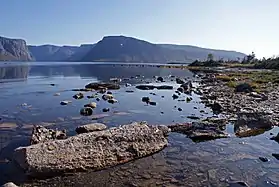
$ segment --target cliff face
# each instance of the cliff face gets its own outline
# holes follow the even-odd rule
[[[0,35],[0,61],[29,61],[33,60],[33,59],[29,51],[25,41],[21,39],[13,39],[2,37]]]

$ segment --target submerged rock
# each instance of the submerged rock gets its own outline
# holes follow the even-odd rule
[[[119,101],[113,98],[111,99],[109,99],[108,102],[109,103],[113,104],[118,102]]]
[[[104,94],[102,97],[103,100],[108,100],[113,99],[113,95],[109,94]]]
[[[83,133],[87,133],[95,131],[100,131],[105,129],[108,127],[104,124],[100,123],[91,123],[93,124],[88,124],[80,126],[76,128],[76,132],[79,134]]]
[[[60,173],[83,171],[88,169],[95,170],[99,170],[128,162],[132,160],[150,155],[163,149],[168,143],[166,137],[169,131],[166,126],[149,126],[145,123],[135,123],[112,128],[106,130],[81,134],[69,138],[65,140],[56,140],[30,146],[17,148],[14,153],[14,160],[26,173],[28,175],[36,177],[43,176],[49,176],[56,175]]]
[[[84,98],[84,95],[81,93],[77,93],[79,94],[76,94],[72,97],[75,99],[80,99]]]
[[[63,105],[67,105],[73,101],[64,100],[66,101],[61,101],[60,104]]]
[[[185,79],[180,78],[176,78],[176,83],[179,84],[185,84],[186,83]]]
[[[89,116],[93,114],[93,112],[92,108],[88,107],[84,107],[86,108],[82,108],[80,111],[80,114],[84,116]]]
[[[96,90],[100,90],[105,88],[111,90],[116,90],[120,89],[120,85],[119,84],[111,83],[91,83],[87,85],[86,84],[85,88],[88,88]]]
[[[101,111],[105,112],[109,112],[111,110],[108,108],[103,108],[103,110]]]
[[[93,102],[91,102],[89,103],[84,105],[84,107],[89,107],[93,109],[97,107],[97,103]]]
[[[50,140],[61,139],[67,139],[66,130],[59,131],[59,130],[48,129],[42,126],[34,126],[32,132],[31,139],[30,141],[31,145],[45,142]]]
[[[234,130],[237,136],[242,137],[244,137],[256,135],[260,134],[268,130],[272,129],[275,124],[271,118],[268,114],[262,112],[250,111],[242,111],[237,114],[238,116],[237,121],[236,121],[234,126]]]

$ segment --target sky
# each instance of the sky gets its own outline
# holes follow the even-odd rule
[[[0,36],[25,39],[28,44],[37,45],[45,44],[68,45],[79,45],[85,43],[96,43],[105,36],[112,35],[122,35],[134,37],[156,43],[167,43],[193,45],[209,48],[233,50],[239,51],[248,54],[254,51],[257,57],[279,55],[279,0],[1,0],[0,15]]]

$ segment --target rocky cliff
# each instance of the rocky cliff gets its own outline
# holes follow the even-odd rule
[[[29,51],[25,41],[21,39],[13,39],[2,37],[0,35],[0,61],[31,61],[32,59],[32,57]]]

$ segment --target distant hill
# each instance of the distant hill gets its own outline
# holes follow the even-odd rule
[[[123,62],[151,62],[149,63],[156,62],[170,62],[174,61],[181,62],[189,60],[184,50],[174,50],[162,47],[161,46],[144,41],[129,37],[121,36],[107,36],[97,43],[95,47],[90,50],[80,61],[100,61]]]
[[[2,37],[0,35],[0,61],[31,61],[32,59],[32,57],[30,53],[26,44],[25,40],[19,39],[13,39]]]
[[[238,60],[239,58],[242,59],[246,56],[247,56],[246,54],[234,51],[221,50],[204,48],[199,47],[195,46],[187,45],[183,45],[165,44],[158,44],[161,46],[167,48],[172,49],[185,50],[183,51],[187,52],[187,57],[193,60],[197,60],[198,59],[203,60],[207,59],[208,55],[209,54],[213,54],[214,58],[214,59],[219,60],[219,59],[230,60]]]

